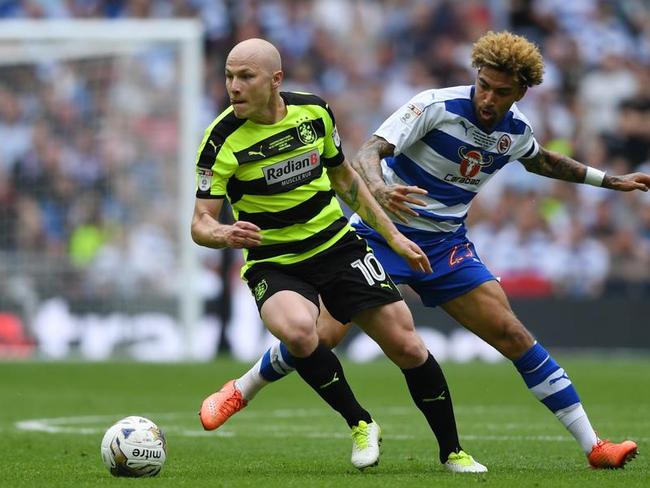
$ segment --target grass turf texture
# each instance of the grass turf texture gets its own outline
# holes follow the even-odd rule
[[[3,487],[42,486],[146,486],[283,487],[449,487],[472,486],[497,487],[528,486],[577,487],[648,486],[650,458],[646,455],[650,441],[650,359],[571,359],[560,357],[560,363],[567,369],[597,430],[616,441],[629,437],[638,442],[641,454],[622,471],[597,471],[589,469],[585,457],[570,436],[544,407],[533,399],[510,364],[444,364],[453,395],[463,447],[491,470],[485,475],[448,474],[438,462],[437,447],[422,415],[412,404],[400,371],[385,360],[362,365],[345,363],[346,373],[359,399],[382,426],[384,440],[380,465],[361,474],[349,462],[351,443],[347,426],[294,374],[262,391],[252,403],[215,433],[202,431],[196,413],[203,397],[249,367],[223,358],[211,364],[184,364],[160,365],[125,363],[0,363],[0,483]],[[160,476],[152,479],[114,479],[100,462],[99,445],[104,431],[116,420],[129,414],[149,416],[167,433],[168,460]],[[20,427],[47,428],[53,432],[30,431]],[[35,419],[50,419],[40,423],[23,423]]]

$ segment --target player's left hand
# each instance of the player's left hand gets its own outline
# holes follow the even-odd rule
[[[384,209],[397,217],[403,223],[408,224],[410,217],[416,217],[420,214],[406,204],[413,204],[419,206],[426,206],[426,202],[411,195],[425,195],[429,192],[416,186],[411,186],[392,184],[394,185],[384,185],[380,187],[373,187],[371,191],[378,202]]]
[[[407,238],[402,234],[398,232],[397,234],[393,235],[389,243],[392,249],[405,259],[412,270],[425,273],[432,273],[432,268],[427,256],[417,244]]]
[[[637,190],[646,191],[650,190],[650,175],[639,172],[617,176],[611,176],[607,175],[603,183],[603,187],[626,192]]]

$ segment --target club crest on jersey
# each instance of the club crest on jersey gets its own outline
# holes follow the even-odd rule
[[[504,154],[510,149],[512,142],[512,141],[511,137],[507,134],[503,134],[499,139],[497,143],[497,150],[500,154]]]
[[[490,166],[493,161],[493,157],[489,155],[486,157],[478,150],[467,150],[466,146],[461,146],[458,151],[459,157],[461,158],[460,169],[461,175],[467,178],[472,178],[477,175],[480,170],[484,167]]]
[[[209,169],[199,168],[197,173],[198,179],[198,186],[199,190],[204,191],[208,191],[211,187],[212,178],[213,172]]]
[[[300,124],[297,130],[300,141],[304,144],[310,144],[314,142],[317,138],[316,133],[311,123],[311,121],[307,121]]]

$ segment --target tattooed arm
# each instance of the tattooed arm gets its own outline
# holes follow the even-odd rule
[[[577,183],[584,183],[587,172],[587,166],[569,157],[546,149],[541,147],[536,156],[526,159],[520,159],[521,162],[529,172],[538,174],[552,178]],[[647,191],[650,187],[650,175],[642,173],[633,173],[619,176],[605,175],[603,180],[601,186],[605,188],[621,191],[630,191],[637,190]]]
[[[340,198],[354,211],[358,213],[367,224],[371,226],[381,234],[392,248],[407,261],[410,267],[416,271],[431,272],[431,268],[428,259],[422,250],[414,243],[401,234],[373,197],[360,175],[345,161],[338,166],[326,169],[328,174],[332,187]]]
[[[408,223],[408,216],[418,216],[417,212],[405,204],[409,203],[422,206],[426,203],[409,194],[426,194],[427,191],[416,186],[394,185],[387,185],[383,179],[380,162],[382,158],[393,155],[395,147],[379,136],[372,136],[360,149],[352,163],[353,168],[357,171],[366,183],[372,194],[380,205],[387,211],[391,213],[404,223]]]
[[[372,192],[376,189],[385,185],[382,174],[380,163],[381,159],[394,154],[394,146],[381,137],[373,136],[363,144],[352,163],[352,167],[360,174]]]

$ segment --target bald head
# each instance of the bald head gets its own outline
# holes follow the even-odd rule
[[[239,43],[229,53],[225,64],[226,88],[236,117],[249,119],[254,122],[266,124],[274,123],[284,117],[286,113],[286,108],[279,91],[283,77],[280,54],[272,44],[265,40],[257,38],[252,38]]]
[[[234,46],[227,57],[226,64],[251,64],[271,74],[282,70],[280,54],[275,46],[266,40],[257,38],[252,38],[243,41]]]

